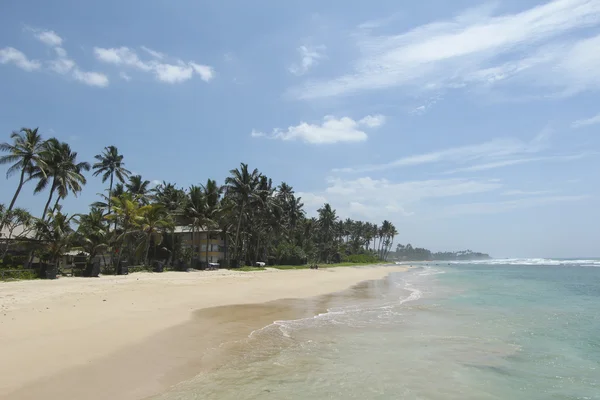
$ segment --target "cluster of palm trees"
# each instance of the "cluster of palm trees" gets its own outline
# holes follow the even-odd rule
[[[238,168],[231,170],[222,187],[209,178],[205,184],[184,189],[166,181],[151,188],[150,182],[126,169],[123,156],[114,145],[106,147],[93,165],[79,161],[69,145],[54,138],[44,140],[36,129],[24,129],[11,135],[12,143],[0,143],[0,164],[9,164],[7,176],[19,175],[17,188],[8,207],[0,205],[0,229],[11,234],[17,226],[20,233],[32,231],[38,245],[28,256],[33,260],[33,253],[54,263],[69,249],[79,248],[89,255],[89,262],[103,256],[107,264],[118,265],[124,257],[134,263],[146,264],[159,259],[171,264],[181,259],[208,263],[208,250],[205,260],[200,260],[196,247],[183,248],[175,233],[176,226],[190,227],[193,244],[197,232],[203,232],[208,245],[211,238],[224,240],[225,257],[220,263],[235,267],[243,263],[253,265],[257,260],[277,264],[326,263],[357,259],[370,262],[387,257],[397,231],[391,222],[385,220],[380,227],[367,222],[340,219],[329,203],[320,208],[316,217],[307,217],[300,197],[296,196],[292,187],[285,183],[275,186],[267,176],[243,163]],[[69,215],[62,212],[61,201],[69,195],[78,196],[87,181],[84,173],[91,170],[108,185],[106,193],[100,195],[101,199],[91,205],[88,214]],[[31,181],[35,184],[34,194],[48,191],[43,211],[38,218],[15,206],[25,184]]]

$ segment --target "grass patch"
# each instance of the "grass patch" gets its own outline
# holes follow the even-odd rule
[[[259,271],[263,271],[267,269],[264,267],[259,267],[245,266],[243,267],[237,268],[233,268],[230,270],[237,271],[248,272]]]
[[[388,262],[376,262],[360,263],[342,262],[344,263],[326,264],[318,264],[319,269],[324,268],[348,267],[362,266],[369,265],[377,265],[388,264]],[[309,269],[311,265],[307,264],[305,265],[279,265],[269,266],[272,268],[283,270]]]

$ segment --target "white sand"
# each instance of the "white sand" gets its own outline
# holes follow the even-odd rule
[[[0,398],[15,399],[36,398],[43,392],[46,399],[65,399],[69,392],[65,385],[85,385],[84,393],[102,393],[100,389],[120,366],[107,363],[111,354],[127,354],[126,349],[164,330],[189,321],[193,310],[225,305],[260,303],[279,299],[310,297],[342,290],[362,281],[382,278],[391,272],[407,269],[397,267],[345,268],[307,270],[244,272],[221,271],[184,273],[168,272],[160,274],[140,273],[120,277],[82,278],[64,278],[54,281],[28,281],[0,283]],[[120,394],[119,398],[141,398],[155,393],[176,382],[164,379],[159,385],[155,382],[141,382],[139,378],[114,382],[113,390]],[[94,375],[80,383],[74,379],[57,378],[64,372],[92,366],[96,363],[104,367],[94,369]],[[135,365],[137,355],[127,355],[127,361]],[[104,398],[101,394],[96,395],[86,394],[85,398]],[[139,365],[145,359],[140,355]],[[148,380],[153,379],[148,372]]]

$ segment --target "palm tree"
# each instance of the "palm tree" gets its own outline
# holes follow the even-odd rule
[[[123,155],[119,154],[117,147],[113,146],[109,146],[104,149],[103,153],[95,156],[95,159],[99,161],[93,165],[94,172],[93,176],[102,175],[102,183],[104,183],[108,180],[110,180],[108,201],[107,212],[109,215],[111,211],[111,201],[114,196],[113,191],[113,183],[115,176],[119,182],[123,183],[130,173],[125,167],[125,163],[123,161]]]
[[[148,191],[149,193],[148,186],[150,185],[150,181],[142,179],[141,175],[134,175],[129,178],[129,183],[126,184],[127,191],[129,192],[139,199],[142,204],[148,204]]]
[[[8,164],[12,164],[7,171],[7,178],[18,171],[20,171],[20,176],[19,183],[7,210],[9,212],[13,209],[22,188],[25,182],[25,177],[26,173],[31,172],[34,168],[38,168],[42,169],[43,165],[41,158],[41,154],[44,148],[44,142],[41,136],[38,132],[38,128],[33,129],[23,128],[18,132],[11,133],[12,144],[6,143],[0,144],[0,151],[10,153],[0,157],[0,165]],[[0,232],[4,225],[4,220],[0,220]]]
[[[116,247],[117,245],[116,251],[118,252],[116,264],[117,273],[121,259],[124,245],[126,240],[129,239],[136,226],[140,223],[141,219],[140,205],[132,197],[129,193],[125,193],[120,196],[112,198],[113,209],[113,213],[105,216],[106,219],[115,221],[115,226],[120,225],[120,231],[115,239]]]
[[[14,240],[18,240],[22,238],[27,238],[28,234],[33,230],[35,220],[27,210],[20,208],[15,208],[9,211],[5,209],[4,205],[0,204],[0,220],[4,221],[5,235],[5,245],[1,259],[4,260],[8,252],[10,245]]]
[[[90,266],[98,253],[107,249],[108,247],[110,238],[106,228],[106,223],[102,208],[92,207],[88,214],[82,214],[78,215],[79,221],[77,232],[78,239],[76,240],[83,250],[88,253],[88,267]]]
[[[169,215],[177,221],[178,217],[182,216],[184,212],[187,197],[185,191],[176,187],[175,184],[164,182],[161,183],[151,190],[152,194],[152,198],[157,204],[161,204],[167,211]],[[175,224],[173,224],[170,234],[171,242],[171,249],[167,263],[171,265],[175,257],[175,233],[174,235]]]
[[[335,210],[333,210],[330,204],[327,203],[318,210],[318,228],[321,251],[321,257],[324,262],[328,262],[331,254],[334,250],[334,246],[336,225],[338,218]]]
[[[37,237],[44,243],[45,255],[55,268],[58,268],[60,260],[64,252],[73,242],[75,237],[73,228],[71,226],[71,222],[74,217],[62,213],[60,208],[49,213],[48,220],[38,220],[36,224]]]
[[[88,162],[77,162],[77,152],[73,152],[68,144],[57,140],[56,138],[51,138],[45,144],[41,158],[45,168],[37,168],[30,176],[39,180],[34,192],[38,193],[44,190],[51,181],[49,196],[44,208],[42,219],[46,218],[54,193],[58,192],[58,197],[53,208],[54,211],[57,207],[60,199],[63,199],[71,192],[76,195],[80,192],[87,181],[81,172],[90,170],[90,166]]]
[[[219,204],[222,191],[222,188],[218,186],[215,180],[208,179],[206,184],[201,186],[201,189],[203,193],[204,201],[204,224],[206,228],[206,248],[205,259],[206,265],[208,268],[209,258],[209,252],[211,231],[217,228],[220,209],[219,208]]]
[[[165,208],[159,204],[150,205],[144,206],[139,209],[138,232],[142,234],[143,238],[138,247],[138,252],[143,251],[145,265],[148,265],[148,259],[150,244],[153,243],[155,247],[154,248],[162,243],[164,231],[172,229],[173,223]]]
[[[199,186],[192,185],[189,190],[184,213],[187,218],[191,223],[192,227],[192,260],[196,260],[196,249],[195,232],[197,227],[200,228],[203,226],[206,213],[206,200],[202,188]]]
[[[257,187],[259,182],[260,174],[256,168],[250,173],[247,164],[241,163],[239,169],[234,169],[230,171],[231,176],[227,177],[225,181],[227,194],[233,198],[236,205],[238,220],[235,237],[235,248],[236,259],[239,260],[242,248],[239,242],[241,225],[245,215],[246,208],[252,200],[258,196]]]

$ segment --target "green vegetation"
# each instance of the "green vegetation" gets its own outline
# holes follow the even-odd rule
[[[405,245],[397,244],[396,251],[391,255],[394,259],[410,261],[442,261],[465,260],[475,260],[488,259],[491,257],[487,254],[476,252],[469,250],[454,252],[440,252],[434,253],[427,249],[421,248],[415,248],[410,244]]]
[[[245,272],[263,271],[267,269],[264,267],[256,267],[245,266],[241,267],[236,269],[236,270],[244,272]]]
[[[243,163],[238,168],[232,169],[222,185],[211,179],[185,189],[166,181],[150,189],[150,182],[126,169],[125,158],[115,146],[109,146],[96,156],[94,165],[81,161],[68,144],[55,138],[44,140],[36,129],[24,129],[11,135],[12,142],[0,144],[0,164],[9,164],[8,176],[19,175],[19,181],[9,207],[0,205],[0,223],[4,237],[0,237],[0,251],[4,269],[31,264],[32,260],[39,258],[49,276],[58,269],[65,252],[84,252],[85,276],[97,275],[102,261],[102,271],[119,273],[124,265],[149,266],[161,271],[163,267],[184,269],[188,265],[209,265],[208,251],[201,261],[198,246],[185,245],[174,229],[183,226],[190,232],[192,244],[201,231],[208,249],[211,238],[223,241],[221,266],[237,268],[247,271],[262,270],[256,262],[282,269],[306,268],[314,264],[324,267],[377,263],[388,258],[397,230],[391,222],[385,220],[380,226],[367,222],[341,219],[329,203],[320,207],[315,217],[307,217],[302,200],[286,182],[275,186],[269,177]],[[108,186],[87,213],[71,215],[63,211],[61,202],[70,195],[77,196],[87,183],[86,172],[90,170]],[[39,217],[35,218],[28,211],[15,206],[25,183],[30,181],[35,185],[34,194],[45,192],[47,199]]]

